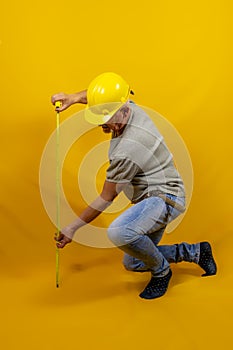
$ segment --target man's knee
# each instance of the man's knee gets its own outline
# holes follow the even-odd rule
[[[126,226],[116,226],[113,221],[113,223],[109,226],[108,231],[108,237],[112,243],[116,245],[117,246],[121,246],[126,245],[134,241],[137,236],[137,233],[133,230]]]
[[[115,228],[114,228],[110,226],[107,231],[108,237],[111,242],[117,246],[118,246],[121,239],[121,233],[119,229]]]

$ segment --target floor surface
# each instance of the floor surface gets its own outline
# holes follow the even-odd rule
[[[48,246],[43,253],[43,245],[40,241],[33,249],[26,248],[25,253],[15,250],[14,257],[18,257],[18,263],[13,264],[5,259],[1,267],[1,337],[2,349],[43,349],[47,350],[71,348],[78,349],[126,349],[130,348],[139,349],[155,348],[172,349],[184,348],[193,349],[217,349],[225,344],[224,348],[229,348],[232,338],[231,314],[233,310],[232,285],[233,281],[230,265],[230,249],[232,238],[225,237],[224,243],[214,242],[214,253],[218,263],[219,275],[201,279],[202,269],[195,264],[183,263],[172,265],[173,274],[168,292],[164,297],[154,300],[142,300],[138,296],[150,278],[148,273],[141,274],[125,271],[121,264],[122,252],[116,248],[108,249],[90,248],[74,243],[60,253],[60,289],[55,288],[55,249],[53,243],[48,241]],[[165,241],[169,242],[169,237],[165,237]]]

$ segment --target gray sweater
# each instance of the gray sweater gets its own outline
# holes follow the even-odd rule
[[[132,201],[136,201],[150,191],[157,191],[161,193],[168,193],[180,197],[185,196],[184,185],[182,180],[174,164],[172,155],[166,145],[162,136],[148,115],[139,107],[131,102],[130,106],[131,114],[127,124],[122,134],[117,137],[113,137],[110,144],[109,155],[110,166],[107,170],[107,181],[121,184],[126,183],[124,190],[125,195]]]

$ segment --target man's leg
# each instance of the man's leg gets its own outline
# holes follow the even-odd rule
[[[217,271],[217,267],[212,254],[212,250],[210,245],[208,242],[204,242],[193,244],[191,244],[184,242],[178,244],[168,245],[157,245],[160,240],[159,237],[163,237],[162,236],[164,229],[162,229],[147,236],[151,238],[151,239],[158,249],[169,263],[178,263],[183,261],[188,262],[192,262],[197,264],[206,272],[201,276],[206,276],[215,275]],[[140,272],[149,271],[149,269],[144,262],[125,253],[123,260],[124,265],[127,270]]]
[[[165,248],[160,248],[164,246],[157,246],[162,237],[166,227],[166,225],[180,215],[180,211],[176,208],[164,203],[165,207],[165,211],[158,221],[163,223],[160,225],[155,225],[153,231],[153,228],[147,228],[147,232],[144,232],[152,241],[157,248],[166,260],[168,263],[176,262],[177,254],[177,246],[175,245],[165,246]],[[123,261],[124,266],[127,270],[136,271],[147,271],[151,269],[147,266],[146,262],[134,256],[134,255],[130,253],[125,255]],[[191,250],[187,249],[187,254],[182,255],[182,249],[180,249],[180,253],[179,258],[181,262],[187,255],[191,260],[191,254],[200,255],[198,250],[199,246],[196,247],[191,247],[190,246]],[[166,195],[173,201],[184,207],[185,205],[185,197],[177,197],[173,195]],[[190,257],[188,256],[190,252]]]
[[[165,203],[160,197],[150,197],[133,206],[126,211],[111,224],[108,231],[108,236],[112,242],[126,253],[135,258],[143,262],[152,273],[152,279],[144,291],[140,295],[141,297],[149,299],[155,298],[161,296],[166,292],[171,275],[170,267],[168,262],[156,246],[149,237],[148,234],[160,231],[160,235],[161,237],[166,226],[168,215],[167,205]]]
[[[108,232],[109,237],[112,242],[126,253],[124,260],[125,266],[130,266],[129,259],[131,259],[131,270],[138,271],[149,270],[152,274],[151,280],[144,290],[140,295],[142,298],[151,299],[162,296],[166,292],[171,275],[171,271],[169,267],[169,262],[190,261],[198,263],[206,272],[203,276],[216,274],[217,268],[212,253],[210,245],[207,241],[195,244],[182,243],[178,245],[164,246],[156,246],[161,238],[167,224],[177,217],[180,213],[177,209],[166,204],[161,198],[155,197],[151,197],[144,200],[127,210],[110,225]],[[184,199],[171,196],[181,204]]]
[[[157,235],[158,232],[158,241],[161,239],[165,226],[167,212],[166,205],[162,199],[157,197],[151,197],[140,202],[127,210],[110,225],[108,232],[109,239],[118,247],[129,255],[143,262],[152,273],[152,275],[159,277],[167,274],[169,270],[169,264],[152,240],[149,236],[148,232],[152,232]]]
[[[194,244],[190,244],[183,242],[179,244],[167,245],[158,245],[152,240],[155,245],[156,245],[158,249],[169,263],[176,263],[184,261],[189,262],[193,262],[198,264],[200,253],[200,243]],[[148,266],[142,261],[133,257],[128,254],[125,254],[123,260],[124,265],[127,270],[136,271],[149,271]],[[156,235],[156,242],[158,233],[157,232],[152,235]],[[147,236],[150,237],[150,235]]]
[[[123,259],[123,264],[126,270],[138,272],[142,272],[149,271],[149,267],[147,266],[145,262],[133,256],[126,253],[125,252]],[[165,226],[157,231],[150,234],[147,236],[151,239],[155,246],[157,246],[158,250],[159,250],[159,248],[158,244],[162,237],[165,230]],[[167,259],[168,255],[167,257],[163,255],[165,258],[169,263],[172,262]],[[153,237],[153,241],[152,239],[151,237]]]

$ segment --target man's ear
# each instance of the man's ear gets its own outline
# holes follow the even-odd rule
[[[126,104],[122,109],[123,114],[124,118],[128,116],[127,115],[129,111],[129,106]]]

